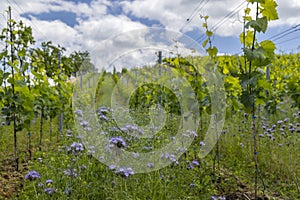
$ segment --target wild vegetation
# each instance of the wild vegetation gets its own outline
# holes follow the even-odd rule
[[[231,56],[218,56],[218,49],[212,45],[213,32],[209,28],[209,16],[201,16],[207,37],[203,44],[207,51],[208,56],[201,57],[191,56],[183,57],[179,54],[165,59],[156,65],[139,68],[124,69],[120,72],[95,72],[88,52],[75,52],[68,56],[64,55],[65,49],[50,42],[41,43],[40,48],[33,47],[34,41],[30,27],[10,19],[7,23],[7,28],[3,29],[0,38],[6,45],[0,54],[1,65],[0,72],[0,107],[1,111],[0,126],[0,161],[2,165],[0,172],[0,198],[28,199],[214,199],[300,199],[299,179],[300,175],[300,80],[300,54],[275,55],[276,45],[270,40],[258,41],[256,35],[266,33],[269,21],[278,19],[276,8],[278,4],[273,0],[248,0],[249,4],[254,5],[255,9],[245,8],[244,29],[240,37],[243,54]],[[142,155],[162,149],[168,145],[178,146],[178,133],[184,120],[190,119],[197,125],[197,130],[186,130],[184,137],[193,139],[188,147],[182,146],[174,149],[176,153],[164,152],[157,157],[157,163],[147,162],[140,167],[148,173],[138,173],[133,166]],[[153,75],[152,70],[173,69],[187,82],[175,89],[159,84],[142,82]],[[224,109],[225,122],[223,129],[215,135],[216,145],[208,155],[203,158],[202,150],[209,146],[205,139],[205,134],[209,130],[211,122],[220,122],[223,115],[214,109],[216,94],[224,93],[227,97],[216,103]],[[114,103],[129,99],[126,112],[131,119],[130,123],[118,123],[118,116],[120,112]],[[149,126],[155,134],[151,137],[137,137],[148,133],[141,128],[153,124],[155,120],[164,122],[163,127]],[[103,155],[119,157],[121,165],[106,165],[101,160]],[[115,153],[129,152],[131,156],[127,165],[122,165],[123,156]],[[215,87],[211,82],[215,77],[223,81],[224,88]],[[185,107],[183,102],[190,106],[191,116],[183,116]],[[123,87],[121,82],[131,86],[130,80],[136,89],[132,92]],[[172,79],[161,71],[160,76],[164,83]],[[154,171],[160,161],[171,163]],[[211,79],[203,74],[207,70],[214,75]],[[88,114],[97,117],[96,125]],[[188,85],[196,96],[189,94]],[[75,83],[69,79],[78,76]],[[102,143],[104,137],[108,142]],[[187,100],[183,101],[178,94]]]

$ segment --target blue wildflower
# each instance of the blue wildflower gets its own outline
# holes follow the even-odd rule
[[[88,146],[88,155],[90,155],[90,156],[94,154],[95,154],[94,146]]]
[[[46,193],[50,195],[51,195],[56,192],[56,190],[52,188],[45,188],[44,191]]]
[[[71,150],[72,150],[76,152],[80,152],[84,151],[84,147],[82,143],[73,142],[71,145]]]
[[[72,191],[72,189],[70,188],[66,188],[64,191],[64,192],[66,195],[70,195]]]
[[[129,177],[130,175],[134,175],[134,170],[133,172],[132,168],[128,167],[121,167],[117,169],[116,172],[116,173],[121,175],[125,177]]]
[[[122,147],[126,147],[126,143],[123,138],[119,137],[114,137],[109,140],[110,143],[115,145],[120,148]]]
[[[38,160],[41,164],[43,161],[41,157],[39,157]]]
[[[111,165],[109,166],[110,170],[112,170],[116,169],[116,166],[115,165]]]
[[[87,168],[85,164],[82,164],[80,167],[81,170],[85,170]]]
[[[39,189],[40,187],[44,187],[44,184],[43,183],[39,183],[38,185]]]
[[[66,136],[69,137],[73,137],[72,132],[73,131],[68,129],[66,132]]]
[[[79,124],[83,127],[88,127],[89,126],[89,122],[87,121],[83,121]]]
[[[36,171],[32,170],[34,171],[29,171],[25,176],[26,181],[27,179],[30,180],[40,179],[40,174]]]
[[[82,118],[83,116],[83,114],[82,110],[77,110],[73,112],[77,115],[77,116]]]
[[[198,144],[201,146],[206,146],[206,144],[202,141]]]
[[[200,165],[198,161],[197,160],[193,160],[192,163],[194,166],[199,166]]]
[[[76,169],[71,169],[73,170],[69,169],[67,169],[64,171],[64,175],[72,177],[76,177],[79,175],[76,173]]]
[[[191,182],[190,187],[196,187],[198,185],[194,183],[192,183]]]
[[[107,116],[100,114],[99,117],[100,120],[109,121],[109,118]]]
[[[149,163],[148,162],[147,167],[152,168],[154,167],[154,164],[153,163]]]
[[[139,157],[139,153],[135,153],[134,151],[133,156],[135,158]]]

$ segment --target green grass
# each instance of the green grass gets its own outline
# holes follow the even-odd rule
[[[67,137],[65,128],[63,138],[57,137],[57,123],[53,128],[55,134],[50,141],[49,130],[49,121],[46,121],[44,129],[44,144],[41,151],[38,150],[38,121],[32,125],[32,145],[33,157],[29,160],[26,143],[28,138],[26,131],[18,133],[18,143],[20,154],[20,161],[24,166],[19,174],[21,178],[18,182],[17,190],[11,190],[11,199],[112,199],[116,200],[173,199],[209,199],[213,196],[226,196],[226,199],[253,199],[255,186],[255,164],[253,158],[253,143],[252,118],[244,116],[244,112],[231,113],[227,120],[217,146],[202,160],[199,156],[200,144],[209,124],[209,115],[202,115],[202,123],[203,129],[198,131],[198,135],[188,149],[178,160],[178,164],[174,163],[164,168],[147,173],[136,174],[125,177],[115,172],[92,156],[87,145],[83,150],[75,153],[71,146],[75,142],[81,143],[79,136],[83,132],[73,129],[73,137]],[[300,132],[289,130],[291,125],[300,129],[300,121],[299,110],[290,108],[289,101],[285,100],[278,109],[277,113],[270,115],[268,120],[264,120],[265,112],[261,111],[257,113],[256,123],[258,135],[262,133],[263,137],[257,137],[259,171],[258,188],[258,196],[270,199],[300,199],[300,165]],[[108,136],[121,136],[125,138],[128,144],[127,151],[145,152],[145,146],[153,146],[154,151],[171,142],[171,138],[177,132],[179,125],[178,117],[170,115],[166,122],[165,127],[155,135],[153,140],[130,140],[126,134],[108,131],[116,125],[112,120],[102,124],[102,129],[108,132]],[[0,149],[1,161],[12,159],[13,145],[12,126],[2,126],[0,130]],[[103,105],[110,106],[109,93],[111,84],[103,88],[106,95],[97,106]],[[32,169],[40,173],[41,178],[36,180],[25,180],[24,176]],[[132,113],[132,117],[139,123],[146,123],[147,113]],[[0,183],[9,172],[5,167],[1,170]],[[52,188],[55,192],[48,195],[43,189]],[[50,178],[54,182],[50,184],[45,184]],[[80,101],[86,101],[87,97],[81,97]],[[198,161],[200,165],[192,164],[193,161]],[[267,134],[268,129],[272,133],[272,137]],[[12,167],[13,162],[5,164]],[[112,118],[111,112],[106,117]],[[16,187],[11,184],[6,187]],[[272,130],[272,125],[277,125]],[[282,124],[277,122],[283,120]]]
[[[65,137],[59,142],[46,142],[46,147],[41,152],[35,151],[34,158],[29,161],[29,170],[36,170],[41,174],[41,178],[33,181],[25,180],[23,190],[13,199],[196,199],[210,199],[211,195],[220,196],[226,196],[233,199],[246,195],[249,197],[253,197],[255,175],[252,150],[251,119],[244,118],[243,113],[237,113],[226,124],[222,135],[219,141],[219,155],[214,168],[215,149],[201,161],[194,152],[194,148],[199,148],[200,135],[184,155],[180,157],[178,166],[175,164],[150,173],[136,174],[127,178],[118,175],[96,159],[87,155],[87,148],[82,152],[75,155],[65,151],[74,141],[81,142],[75,137]],[[259,184],[260,197],[263,191],[272,199],[295,199],[299,198],[298,178],[300,174],[299,165],[299,133],[286,131],[286,136],[281,136],[278,126],[274,132],[275,140],[264,137],[258,139],[259,162],[260,172],[266,186],[265,191],[260,179]],[[68,169],[75,169],[77,177],[68,176],[64,173]],[[43,189],[50,187],[57,191],[51,195],[46,194]],[[192,169],[189,168],[192,160],[198,160],[200,164]],[[299,123],[299,118],[290,117],[290,121],[285,123]],[[9,141],[10,135],[2,135],[2,141]],[[283,116],[279,115],[271,119],[275,122]],[[47,178],[53,180],[52,184],[46,185]],[[70,194],[64,194],[67,188],[72,189]],[[4,143],[1,144],[2,151],[11,151],[4,148]],[[259,134],[264,132],[259,125]],[[39,187],[38,183],[43,183],[45,187]],[[262,119],[258,118],[258,124],[262,123]],[[25,137],[19,141],[25,141]],[[42,159],[41,163],[38,158]]]

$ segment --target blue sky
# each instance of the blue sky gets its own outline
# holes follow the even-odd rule
[[[242,30],[242,25],[241,20],[246,3],[242,0],[188,0],[115,0],[111,1],[107,0],[33,0],[29,1],[15,0],[0,0],[0,28],[5,27],[5,11],[9,5],[12,7],[12,15],[15,19],[24,21],[27,25],[32,27],[36,43],[50,40],[67,48],[69,52],[76,50],[85,50],[92,51],[99,56],[100,51],[104,58],[111,54],[115,55],[120,49],[125,52],[140,46],[147,47],[148,40],[144,38],[134,38],[125,32],[135,30],[156,27],[169,30],[174,31],[173,46],[180,37],[177,36],[178,31],[188,36],[197,41],[186,48],[200,48],[199,44],[204,40],[203,35],[202,21],[198,15],[209,15],[208,23],[211,28],[218,24],[213,40],[213,45],[217,46],[221,53],[235,54],[241,52],[241,45],[239,41],[239,35]],[[279,20],[272,22],[266,34],[258,36],[259,40],[266,39],[271,37],[299,24],[300,22],[300,0],[277,0],[278,6]],[[278,48],[276,52],[294,52],[299,51],[300,43],[300,31],[296,27],[293,32],[275,40]],[[127,37],[126,41],[119,42],[120,38],[116,41],[110,39],[115,35],[122,34]],[[103,46],[103,42],[108,40],[119,43],[115,43],[111,46]],[[231,13],[231,17],[224,17]],[[160,43],[156,41],[152,45]]]

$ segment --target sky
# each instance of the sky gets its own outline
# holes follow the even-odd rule
[[[8,5],[12,7],[12,17],[17,21],[22,20],[28,26],[32,27],[37,46],[43,41],[51,41],[55,44],[59,44],[67,49],[67,54],[73,51],[89,51],[93,60],[97,66],[105,67],[118,65],[141,65],[153,62],[157,59],[156,52],[162,50],[164,57],[179,53],[183,55],[191,53],[194,48],[197,54],[205,54],[201,44],[204,39],[204,30],[202,26],[203,20],[200,16],[209,15],[208,26],[214,30],[213,45],[217,46],[220,53],[231,54],[241,53],[242,46],[239,41],[239,35],[243,31],[242,16],[247,3],[243,0],[109,0],[32,0],[28,1],[20,0],[0,0],[0,30],[6,26],[7,12]],[[300,48],[300,24],[300,0],[277,0],[279,19],[270,23],[266,34],[259,34],[259,40],[273,38],[276,45],[278,53],[298,52]],[[282,34],[278,37],[273,37],[287,30],[291,30],[291,34]],[[0,43],[0,48],[4,46]]]

